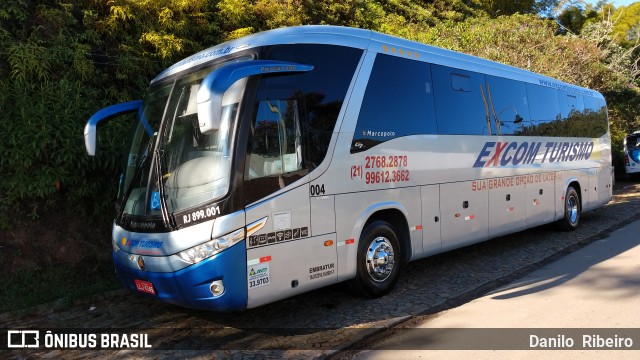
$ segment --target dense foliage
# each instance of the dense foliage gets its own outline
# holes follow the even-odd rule
[[[616,150],[625,131],[640,129],[640,118],[636,43],[638,24],[637,15],[640,4],[631,5],[627,11],[606,6],[598,8],[575,6],[558,14],[558,19],[568,26],[559,27],[555,21],[541,18],[538,14],[551,12],[561,1],[447,0],[218,0],[3,0],[0,8],[0,228],[14,226],[14,213],[36,217],[45,209],[74,208],[104,222],[111,216],[117,175],[128,126],[123,122],[112,122],[99,129],[98,157],[92,158],[85,156],[82,133],[85,122],[91,114],[105,105],[139,98],[151,78],[172,63],[203,48],[251,33],[277,27],[304,24],[331,24],[366,28],[473,54],[545,74],[603,92],[608,100]]]

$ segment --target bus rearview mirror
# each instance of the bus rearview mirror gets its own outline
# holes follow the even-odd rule
[[[307,65],[281,61],[263,60],[256,60],[229,64],[213,71],[204,78],[197,93],[197,107],[199,128],[201,133],[208,134],[219,129],[222,115],[223,99],[224,93],[237,81],[246,77],[261,74],[294,73],[299,72],[306,72],[313,69],[313,65]]]
[[[142,105],[142,100],[133,101],[117,104],[101,109],[90,117],[86,124],[84,131],[84,137],[86,150],[89,156],[95,156],[96,148],[97,139],[96,141],[97,126],[98,122],[109,119],[115,116],[131,112],[138,111]]]

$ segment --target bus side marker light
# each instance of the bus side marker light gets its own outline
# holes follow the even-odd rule
[[[327,247],[331,246],[335,243],[334,242],[333,240],[328,240],[324,241],[324,246]]]
[[[411,231],[421,230],[423,229],[422,225],[417,225],[410,228]]]
[[[469,215],[471,216],[466,216],[465,219],[465,221],[473,220],[475,219],[475,215]]]

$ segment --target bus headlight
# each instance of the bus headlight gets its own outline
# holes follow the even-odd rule
[[[184,261],[191,264],[195,264],[216,254],[236,244],[245,238],[245,233],[244,228],[242,228],[226,235],[217,238],[205,243],[196,246],[178,253],[177,256]]]

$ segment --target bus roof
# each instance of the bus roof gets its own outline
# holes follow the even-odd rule
[[[323,25],[306,25],[271,30],[249,35],[241,38],[232,40],[201,51],[178,62],[160,73],[151,83],[159,81],[167,77],[222,57],[244,50],[263,46],[289,44],[324,44],[345,46],[398,56],[431,63],[535,84],[583,95],[588,95],[603,99],[602,95],[596,91],[563,82],[559,80],[511,66],[470,55],[440,48],[368,30],[346,27]]]

